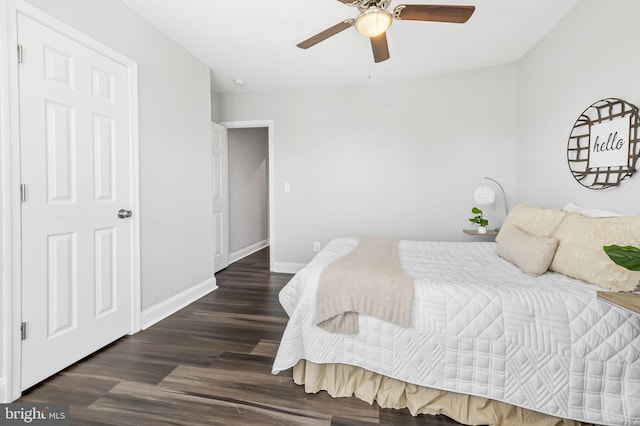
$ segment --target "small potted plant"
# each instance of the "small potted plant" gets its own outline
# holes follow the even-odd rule
[[[488,220],[486,220],[483,216],[483,211],[476,207],[473,207],[471,211],[475,216],[469,219],[470,222],[478,225],[478,233],[481,234],[486,234],[487,230]]]
[[[640,248],[631,246],[627,246],[609,245],[602,248],[611,260],[618,265],[632,271],[640,271]]]

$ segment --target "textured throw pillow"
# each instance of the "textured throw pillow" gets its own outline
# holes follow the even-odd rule
[[[556,232],[555,237],[560,242],[551,265],[551,270],[615,291],[632,291],[638,288],[640,284],[640,272],[631,271],[616,264],[609,258],[603,250],[604,245],[615,245],[640,247],[640,216],[611,217],[601,218],[588,217],[575,213],[567,216]]]
[[[552,237],[538,237],[531,235],[514,225],[509,225],[501,229],[501,238],[496,247],[496,253],[517,266],[524,272],[533,276],[538,276],[547,271],[552,261],[559,241]]]
[[[568,213],[565,211],[557,209],[546,209],[525,204],[519,204],[512,210],[506,218],[496,239],[497,243],[502,239],[503,231],[510,225],[514,225],[531,235],[539,237],[553,237],[555,232]]]

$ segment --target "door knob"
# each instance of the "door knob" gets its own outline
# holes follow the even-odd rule
[[[130,210],[124,209],[120,209],[118,212],[118,217],[122,219],[127,218],[132,216],[132,211]]]

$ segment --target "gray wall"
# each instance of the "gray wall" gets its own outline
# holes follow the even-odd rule
[[[313,256],[312,241],[319,241],[324,245],[333,237],[370,235],[393,236],[410,239],[465,240],[462,229],[467,227],[475,189],[487,175],[499,180],[511,196],[515,195],[516,180],[517,95],[516,65],[501,66],[390,83],[332,89],[248,94],[220,94],[220,117],[221,121],[250,120],[273,120],[275,137],[273,141],[275,224],[270,236],[276,240],[272,250],[275,270],[283,263],[304,264]],[[500,225],[504,215],[501,203],[486,209],[492,225]],[[284,192],[284,182],[291,182],[291,192]]]
[[[228,130],[229,208],[229,228],[230,255],[233,259],[235,253],[269,239],[268,218],[268,128],[238,128]]]
[[[120,2],[109,0],[28,0],[35,6],[138,62],[139,80],[139,120],[141,220],[141,258],[142,308],[147,309],[195,285],[213,277],[213,228],[211,216],[212,206],[210,129],[211,113],[210,73],[207,67]]]
[[[220,121],[219,118],[219,94],[215,92],[212,87],[211,93],[210,91],[211,99],[211,121],[216,123]]]
[[[519,93],[518,199],[546,207],[561,207],[569,201],[588,207],[609,209],[627,213],[640,214],[640,176],[634,176],[619,187],[596,191],[585,188],[575,181],[567,165],[566,152],[568,137],[577,118],[590,105],[603,98],[618,97],[640,107],[640,59],[639,52],[640,29],[637,20],[640,15],[640,0],[581,0],[576,7],[523,58],[518,65]]]

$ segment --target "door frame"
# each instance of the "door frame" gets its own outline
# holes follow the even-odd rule
[[[0,146],[2,157],[0,180],[2,191],[1,207],[2,233],[1,263],[3,267],[0,285],[0,307],[2,311],[0,322],[2,341],[0,352],[0,402],[12,402],[21,396],[21,335],[20,331],[22,298],[21,247],[20,153],[18,67],[16,51],[17,41],[17,15],[22,14],[105,56],[125,66],[128,70],[129,98],[131,181],[131,209],[138,214],[132,215],[131,258],[131,314],[130,335],[140,330],[141,304],[140,261],[140,224],[138,112],[138,76],[137,63],[129,58],[22,0],[0,0],[0,50]]]
[[[269,206],[268,210],[269,214],[268,237],[271,255],[269,256],[270,260],[269,271],[274,271],[274,256],[276,244],[275,225],[275,204],[274,200],[275,190],[275,170],[274,153],[275,149],[274,128],[274,124],[273,120],[249,120],[247,121],[223,121],[219,123],[228,129],[247,128],[267,128],[268,132],[268,150],[269,186],[268,193]]]

